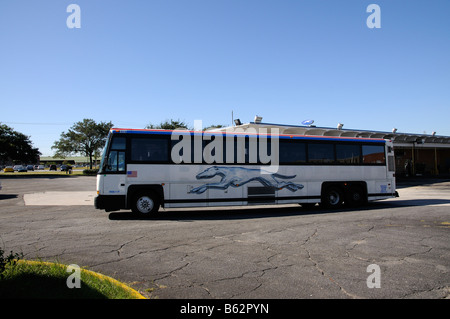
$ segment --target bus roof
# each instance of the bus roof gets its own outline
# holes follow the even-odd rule
[[[151,129],[141,129],[119,128],[111,128],[109,133],[116,134],[153,134],[170,135],[175,132],[178,134],[203,135],[205,134],[210,135],[235,135],[257,136],[261,134],[251,132],[240,132],[232,131],[234,132],[220,131],[204,131],[182,130]],[[273,134],[267,133],[266,135],[269,137],[275,135],[282,139],[314,140],[323,141],[350,141],[357,142],[380,143],[385,143],[386,139],[376,138],[350,137],[330,136],[309,135],[287,134]]]

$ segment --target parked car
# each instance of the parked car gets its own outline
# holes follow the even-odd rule
[[[63,171],[68,171],[72,169],[72,166],[68,165],[61,165],[60,170]]]
[[[36,169],[40,170],[44,170],[44,165],[38,165],[38,168]]]
[[[20,172],[27,172],[27,167],[21,165],[17,165],[17,171]]]
[[[56,165],[53,164],[49,166],[49,170],[51,171],[52,170],[56,171],[57,169]]]
[[[32,165],[27,165],[26,169],[29,170],[34,171],[34,166]]]
[[[12,166],[8,166],[4,168],[4,172],[14,172],[14,168]]]

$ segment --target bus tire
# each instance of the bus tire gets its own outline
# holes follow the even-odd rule
[[[367,202],[367,198],[365,193],[362,187],[358,186],[352,186],[347,190],[346,195],[346,201],[349,206],[354,207],[360,206]]]
[[[338,187],[334,186],[330,186],[330,187],[325,188],[322,195],[322,199],[321,199],[324,206],[328,208],[336,208],[340,206],[343,202],[343,194],[342,190]]]
[[[160,204],[159,199],[157,195],[151,191],[140,191],[133,196],[131,208],[133,213],[142,216],[149,216],[156,213],[159,209]]]

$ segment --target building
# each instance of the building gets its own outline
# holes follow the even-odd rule
[[[89,157],[77,156],[61,158],[49,157],[45,157],[41,156],[40,159],[40,164],[46,165],[46,166],[50,164],[61,164],[66,163],[72,165],[89,166]],[[93,159],[93,166],[99,165],[100,161],[100,159]]]
[[[430,134],[401,133],[394,129],[390,132],[386,132],[354,129],[343,129],[343,124],[339,124],[336,128],[322,127],[318,127],[312,125],[313,121],[304,122],[306,125],[299,126],[268,123],[263,123],[260,117],[255,117],[255,121],[243,124],[239,120],[235,120],[236,126],[214,129],[211,131],[244,131],[265,128],[270,135],[272,129],[277,128],[279,134],[285,134],[317,136],[376,138],[389,139],[393,141],[394,145],[396,172],[396,176],[450,176],[450,136],[439,136],[434,133]]]

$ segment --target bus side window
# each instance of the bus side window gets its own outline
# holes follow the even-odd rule
[[[135,162],[148,163],[165,163],[169,161],[169,155],[168,151],[169,147],[169,140],[165,138],[145,137],[140,137],[131,139],[131,161]]]
[[[361,160],[361,150],[360,145],[355,145],[349,144],[351,145],[343,144],[337,144],[336,147],[336,154],[337,162],[340,164],[360,164]]]
[[[362,147],[363,163],[368,164],[385,164],[386,161],[385,156],[385,150],[383,145],[363,145]]]
[[[124,137],[114,137],[114,138],[111,145],[111,149],[118,150],[124,150],[126,147],[126,138]]]
[[[333,163],[335,160],[334,144],[317,143],[310,143],[312,144],[308,144],[308,162],[310,163],[321,164],[326,164]]]
[[[305,151],[306,144],[300,142],[280,140],[279,153],[279,160],[281,164],[297,164],[306,163],[306,149]]]

